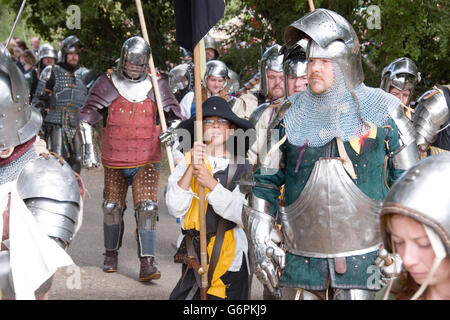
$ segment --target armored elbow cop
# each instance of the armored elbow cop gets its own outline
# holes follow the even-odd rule
[[[394,167],[397,169],[407,170],[408,169],[420,160],[419,155],[418,149],[415,136],[416,132],[414,127],[410,120],[405,116],[400,105],[392,112],[391,117],[397,126],[399,132],[400,138],[400,142],[401,146],[396,150],[391,150],[390,155],[392,158]]]
[[[448,122],[449,118],[449,107],[444,93],[445,87],[439,88],[436,87],[424,93],[418,100],[418,104],[416,108],[413,120],[414,126],[416,130],[416,134],[417,144],[424,150],[430,145],[436,141],[438,134],[441,130],[441,126]]]

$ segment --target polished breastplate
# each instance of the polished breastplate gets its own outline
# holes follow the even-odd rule
[[[327,258],[348,256],[362,254],[376,250],[382,244],[379,228],[379,214],[381,210],[381,201],[375,201],[364,194],[354,183],[346,172],[339,158],[325,158],[316,162],[309,179],[298,199],[288,207],[280,207],[280,217],[286,246],[288,251],[294,254],[311,257]]]

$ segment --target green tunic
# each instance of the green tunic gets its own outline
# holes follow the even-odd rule
[[[282,273],[280,285],[288,287],[299,287],[308,290],[324,290],[328,288],[328,282],[332,288],[345,288],[376,289],[369,280],[371,274],[369,266],[373,265],[377,251],[362,255],[346,257],[346,272],[342,274],[335,272],[333,258],[314,258],[295,255],[289,252],[286,253],[286,266]],[[345,149],[354,167],[357,178],[352,181],[369,197],[376,200],[383,200],[388,191],[383,180],[383,167],[386,154],[400,147],[399,133],[394,121],[390,119],[385,127],[378,127],[375,139],[368,138],[364,140],[359,154],[353,149],[349,142],[344,142]],[[284,197],[286,206],[292,204],[300,195],[307,182],[315,164],[321,157],[339,157],[335,139],[322,147],[306,147],[296,173],[297,162],[300,155],[300,146],[295,146],[287,140],[280,148],[286,163],[285,168],[279,169],[273,174],[264,174],[258,169],[255,173],[255,181],[280,187],[285,184]],[[268,188],[254,187],[254,195],[270,202],[270,214],[276,216],[279,192]],[[386,176],[387,185],[391,185],[403,171],[394,169],[390,158],[387,163]],[[284,136],[285,132],[280,124],[275,128],[283,131],[280,137]],[[385,142],[388,141],[388,148]]]

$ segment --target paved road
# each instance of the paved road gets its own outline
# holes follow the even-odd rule
[[[160,219],[158,225],[157,240],[158,244],[157,261],[162,275],[161,279],[148,283],[141,283],[137,280],[139,272],[139,261],[137,257],[137,244],[134,237],[135,223],[134,214],[130,205],[125,214],[125,230],[122,247],[119,256],[119,269],[117,273],[107,274],[102,271],[103,257],[103,215],[101,209],[103,185],[103,169],[83,170],[81,174],[88,191],[84,204],[84,213],[82,226],[71,245],[68,251],[77,266],[68,267],[59,269],[55,275],[49,299],[54,300],[106,300],[111,299],[144,300],[148,299],[161,300],[168,299],[181,274],[181,265],[173,263],[174,246],[180,231],[180,225],[176,223],[175,219],[168,215],[163,196],[164,187],[167,183],[168,169],[163,165],[160,176],[160,185],[158,198]],[[255,278],[253,282],[251,299],[262,299],[262,286]],[[132,204],[131,190],[128,191],[127,203]]]

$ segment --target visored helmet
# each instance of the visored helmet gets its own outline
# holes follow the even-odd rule
[[[118,71],[128,78],[132,81],[140,82],[146,78],[148,74],[149,58],[150,60],[151,50],[150,45],[141,37],[135,36],[126,40],[123,44],[119,63],[118,67]]]
[[[61,57],[62,61],[66,62],[67,54],[72,53],[80,53],[82,48],[82,45],[80,41],[76,36],[72,35],[64,39],[61,44]]]
[[[415,87],[421,80],[421,75],[417,68],[416,64],[410,59],[406,57],[401,57],[391,62],[388,66],[384,68],[382,72],[380,88],[389,93],[392,88],[396,88],[400,90],[410,90],[410,97],[407,104],[409,104],[412,95]]]
[[[310,38],[306,54],[308,58],[322,58],[331,59],[337,62],[344,75],[347,88],[351,91],[357,86],[364,81],[364,75],[362,67],[359,41],[353,28],[347,20],[335,12],[330,10],[320,8],[313,11],[304,16],[287,27],[284,34],[284,39],[287,47],[292,46],[300,40],[304,38]]]
[[[29,91],[28,86],[23,74],[12,60],[8,51],[1,43],[0,46],[0,150],[5,150],[23,144],[38,134],[42,123],[42,118],[39,111],[29,105]]]
[[[283,72],[283,56],[280,52],[281,46],[276,44],[269,48],[263,53],[260,65],[260,73],[261,77],[260,84],[260,89],[263,95],[266,96],[268,95],[268,88],[267,71],[268,69],[273,70],[279,72]]]

